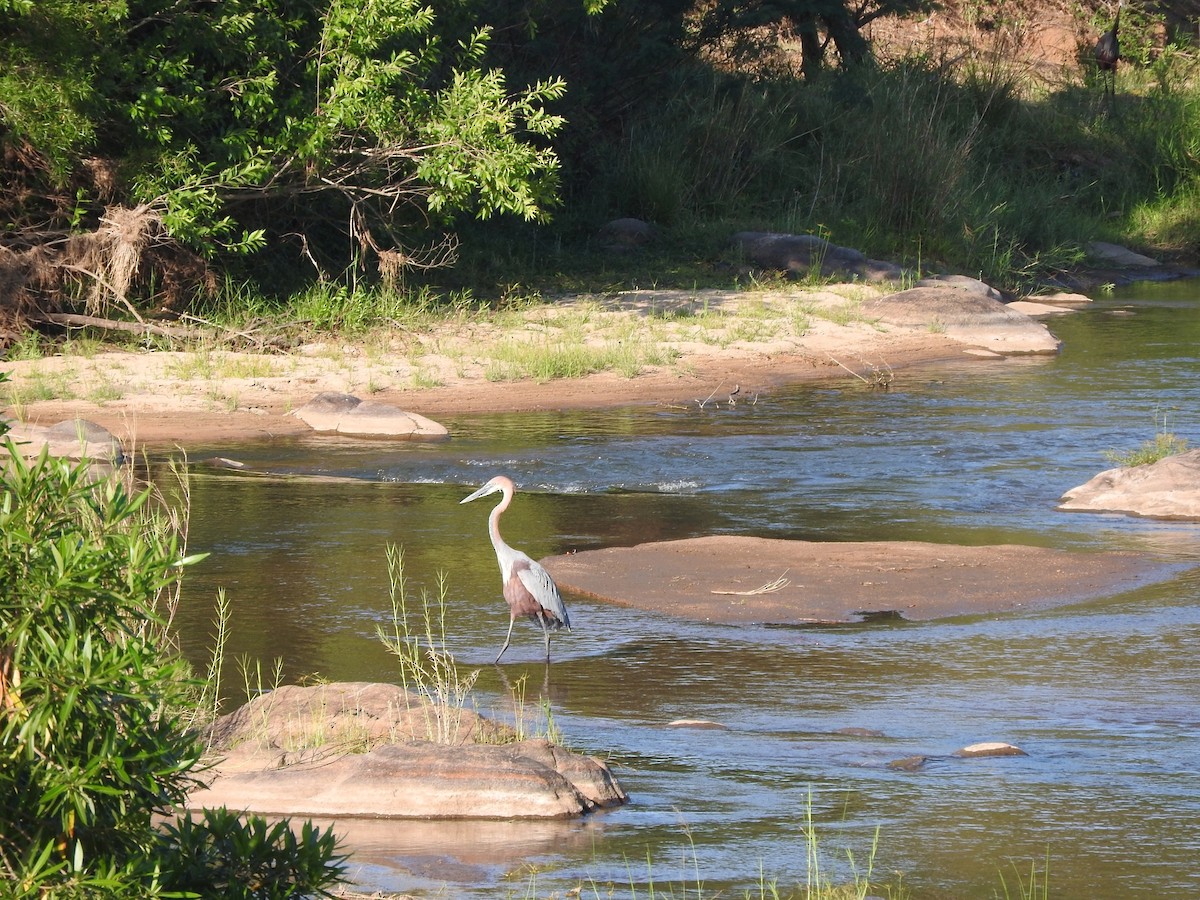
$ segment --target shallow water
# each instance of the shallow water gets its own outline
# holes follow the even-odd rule
[[[505,714],[505,685],[523,678],[530,707],[543,692],[569,745],[608,756],[632,803],[572,823],[339,823],[355,846],[354,874],[360,887],[445,897],[546,896],[584,884],[584,895],[657,891],[758,887],[761,873],[784,888],[806,883],[805,816],[809,809],[824,849],[823,872],[845,878],[847,849],[863,867],[878,832],[875,874],[899,872],[915,897],[992,897],[1049,862],[1051,894],[1061,898],[1195,896],[1200,786],[1192,771],[1200,750],[1200,575],[1189,566],[1172,580],[1071,607],[1029,614],[813,629],[720,626],[679,620],[567,597],[575,631],[554,638],[552,667],[540,665],[541,632],[520,622],[502,668],[490,666],[508,623],[485,523],[491,499],[462,507],[457,501],[493,474],[509,473],[522,490],[504,520],[505,538],[532,556],[716,533],[824,540],[924,540],[973,544],[1022,543],[1079,550],[1132,549],[1187,563],[1200,562],[1200,525],[1055,511],[1058,496],[1111,465],[1104,452],[1133,449],[1163,427],[1200,443],[1195,384],[1200,330],[1200,284],[1174,283],[1121,289],[1082,312],[1048,322],[1065,347],[1057,357],[899,371],[890,392],[869,391],[856,381],[797,387],[727,405],[497,415],[444,420],[454,438],[441,444],[395,444],[322,438],[193,449],[190,457],[230,456],[275,473],[328,477],[267,479],[202,472],[193,479],[190,550],[213,553],[189,578],[178,623],[187,655],[204,662],[218,587],[232,604],[228,659],[247,658],[266,680],[277,657],[285,679],[394,680],[399,676],[375,634],[389,614],[386,544],[402,546],[410,592],[437,594],[444,576],[453,651],[463,665],[480,666],[479,707]],[[982,739],[1011,741],[1030,756],[963,761],[948,754]],[[715,720],[727,731],[664,728],[680,718]],[[896,771],[886,763],[917,754],[931,758],[918,772]],[[849,727],[883,732],[880,738],[837,733]]]

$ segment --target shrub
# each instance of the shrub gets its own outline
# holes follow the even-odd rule
[[[7,439],[0,494],[0,875],[9,897],[152,897],[164,892],[162,872],[173,873],[175,888],[189,890],[178,855],[192,850],[192,826],[180,822],[164,837],[154,820],[184,802],[204,747],[186,725],[195,685],[184,662],[168,651],[167,626],[155,612],[158,600],[195,558],[182,559],[176,533],[148,508],[149,493],[131,494],[117,477],[98,479],[93,469],[42,454],[31,462],[22,459],[15,444]],[[242,873],[261,872],[260,882],[278,872],[273,893],[241,896],[282,896],[286,887],[316,888],[340,877],[331,837],[305,828],[296,844],[252,819],[236,828],[226,820],[220,830],[231,838],[229,851]]]
[[[169,849],[164,877],[165,887],[193,892],[202,897],[220,897],[226,900],[270,900],[309,896],[329,896],[325,888],[340,881],[343,870],[333,833],[319,830],[306,821],[298,836],[284,820],[269,826],[262,818],[241,819],[224,808],[204,811],[201,819],[184,818],[165,828]]]

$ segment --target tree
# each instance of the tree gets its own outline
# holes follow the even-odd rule
[[[815,78],[827,65],[826,53],[831,42],[843,66],[850,69],[870,62],[872,58],[869,44],[861,30],[877,18],[932,8],[933,0],[782,0],[717,0],[702,20],[701,29],[707,40],[732,30],[774,25],[789,28],[800,41],[802,50],[802,69],[806,78]]]
[[[4,193],[0,209],[11,224],[3,243],[8,249],[53,248],[66,267],[89,268],[67,252],[67,236],[91,226],[132,234],[133,257],[171,241],[209,259],[261,249],[267,241],[292,240],[314,260],[394,253],[401,263],[416,261],[411,251],[428,221],[459,213],[544,218],[556,200],[558,158],[548,142],[562,123],[546,106],[563,95],[563,82],[548,78],[510,93],[503,72],[483,65],[490,34],[477,27],[448,42],[435,31],[434,9],[415,0],[223,0],[129,0],[123,4],[81,0],[0,0],[0,137],[9,183],[22,187]],[[129,272],[91,271],[118,293],[128,288]],[[136,228],[126,216],[114,225],[114,210],[137,210]],[[351,242],[333,247],[329,233]]]

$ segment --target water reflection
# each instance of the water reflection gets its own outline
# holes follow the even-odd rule
[[[328,479],[246,478],[206,471],[192,485],[191,549],[214,554],[189,581],[179,622],[186,653],[205,660],[216,592],[223,587],[232,605],[230,656],[283,661],[285,679],[395,680],[395,668],[374,633],[390,615],[385,545],[402,545],[410,591],[436,593],[444,575],[452,652],[480,669],[480,706],[503,715],[512,683],[542,686],[571,745],[608,754],[634,803],[576,823],[532,827],[526,844],[509,825],[352,826],[362,847],[360,885],[440,896],[548,895],[584,884],[636,886],[702,877],[707,891],[756,886],[760,866],[784,888],[805,881],[804,811],[809,807],[829,852],[828,872],[845,874],[844,848],[865,861],[880,827],[877,871],[901,870],[915,897],[991,897],[1011,859],[1021,872],[1050,855],[1052,894],[1063,898],[1189,896],[1200,891],[1193,865],[1200,791],[1191,776],[1200,730],[1200,580],[1195,573],[1065,609],[919,624],[875,623],[814,630],[724,626],[682,621],[566,596],[576,631],[555,640],[553,666],[541,665],[541,631],[519,622],[502,670],[490,665],[508,624],[482,510],[457,502],[493,474],[509,473],[522,489],[505,519],[505,538],[532,556],[717,533],[825,540],[914,540],[1142,550],[1171,559],[1200,561],[1198,526],[1055,511],[1057,497],[1108,466],[1105,451],[1131,449],[1152,436],[1166,414],[1175,433],[1200,442],[1193,408],[1200,319],[1195,285],[1150,285],[1119,292],[1050,325],[1065,344],[1061,356],[900,373],[893,391],[873,392],[856,383],[790,389],[730,408],[644,409],[467,417],[446,421],[454,439],[434,445],[307,440],[193,450],[240,458],[260,470]],[[970,761],[951,758],[953,750],[979,740],[1008,740],[1026,749],[1029,757]],[[713,719],[725,730],[666,728],[675,719]],[[913,773],[889,769],[888,762],[916,754],[930,759]]]

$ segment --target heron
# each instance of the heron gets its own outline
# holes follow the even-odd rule
[[[499,518],[511,503],[515,490],[514,484],[510,478],[502,475],[495,477],[459,502],[463,504],[499,492],[503,494],[502,500],[493,509],[489,516],[489,534],[501,570],[504,597],[510,609],[510,622],[505,642],[496,658],[496,664],[509,647],[514,623],[519,616],[529,617],[540,625],[544,633],[547,664],[550,657],[550,631],[565,628],[571,630],[569,617],[558,588],[546,569],[523,552],[510,547],[502,538],[499,529]]]
[[[1095,46],[1094,53],[1104,84],[1106,93],[1115,91],[1115,74],[1120,55],[1120,48],[1118,36],[1119,20],[1122,7],[1125,5],[1124,0],[1119,0],[1117,10],[1111,27],[1101,35]]]

